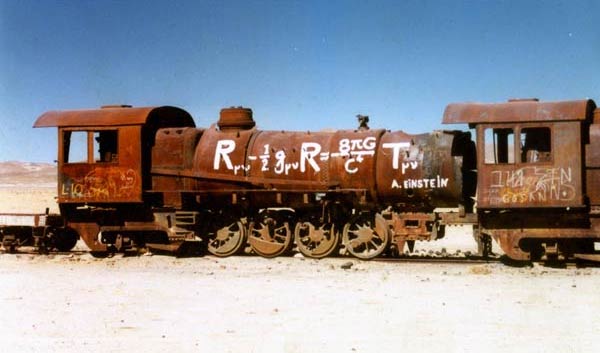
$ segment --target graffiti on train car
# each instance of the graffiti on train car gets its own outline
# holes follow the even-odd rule
[[[430,189],[443,188],[448,186],[449,178],[443,178],[438,175],[434,178],[411,179],[407,179],[400,181],[393,179],[391,187],[393,189]]]
[[[266,172],[272,170],[275,174],[282,175],[287,175],[292,171],[298,170],[303,173],[307,172],[310,168],[316,173],[320,172],[321,168],[318,161],[324,162],[332,158],[347,158],[344,166],[346,173],[353,174],[358,172],[358,166],[363,162],[365,157],[371,157],[375,155],[376,142],[376,138],[371,136],[361,139],[343,139],[339,141],[338,150],[333,152],[324,150],[320,143],[314,142],[302,142],[300,150],[300,157],[296,160],[290,161],[288,155],[285,150],[280,150],[272,153],[270,144],[266,144],[262,146],[263,153],[257,156],[253,155],[248,156],[248,161],[261,160],[261,171]],[[250,164],[241,164],[235,165],[232,161],[229,155],[236,149],[236,144],[234,140],[219,140],[216,147],[213,165],[214,170],[219,170],[223,163],[227,170],[232,170],[236,176],[239,172],[245,172],[250,170]]]
[[[505,204],[514,203],[523,203],[553,201],[569,201],[574,199],[576,194],[575,186],[573,182],[571,167],[546,167],[532,166],[510,171],[491,171],[492,182],[490,186],[492,193],[497,196],[490,198],[498,200]]]
[[[132,197],[134,194],[140,179],[138,175],[133,169],[121,168],[116,168],[96,168],[91,171],[82,178],[68,178],[62,183],[60,196],[69,198],[88,199],[102,200],[115,199],[122,199]]]
[[[366,157],[375,156],[376,142],[376,137],[367,137],[363,139],[340,139],[337,151],[332,152],[324,150],[320,143],[312,142],[302,142],[298,160],[290,161],[285,150],[272,151],[270,145],[266,144],[262,146],[263,153],[257,156],[253,155],[247,156],[250,162],[260,160],[261,172],[267,172],[271,170],[277,175],[289,175],[290,171],[298,170],[303,173],[307,172],[309,168],[316,173],[321,172],[321,167],[318,162],[324,162],[332,158],[347,158],[344,164],[345,173],[354,174],[359,171],[359,167]],[[233,171],[234,175],[251,170],[251,164],[233,164],[230,154],[236,150],[235,140],[218,140],[216,148],[213,163],[214,170],[218,170],[224,165],[227,170]],[[392,170],[399,170],[403,176],[409,171],[418,169],[420,163],[416,160],[401,161],[401,153],[406,151],[410,148],[411,144],[407,142],[382,143],[382,148],[391,151]],[[410,178],[402,180],[393,179],[390,188],[395,189],[428,189],[443,188],[448,186],[449,179],[437,175],[431,178],[414,179]],[[273,157],[275,163],[269,164]]]

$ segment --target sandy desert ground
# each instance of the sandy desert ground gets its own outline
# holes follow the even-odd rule
[[[440,264],[367,262],[344,258],[313,260],[296,257],[269,259],[254,257],[215,258],[210,256],[182,259],[165,256],[117,257],[98,260],[85,252],[67,255],[0,254],[0,352],[380,352],[600,352],[600,268],[579,268],[557,269],[538,266],[515,269],[498,263],[480,264]],[[55,207],[52,182],[3,180],[0,167],[0,212],[42,212],[45,207]],[[459,244],[463,251],[473,249],[468,232],[458,229],[450,233],[447,240],[426,246],[451,249]]]

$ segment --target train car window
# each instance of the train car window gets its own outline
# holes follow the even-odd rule
[[[63,158],[65,163],[87,163],[87,152],[88,148],[87,139],[87,131],[65,131],[63,137],[63,149],[64,153]]]
[[[484,144],[485,164],[504,164],[515,163],[514,153],[515,149],[515,141],[514,130],[511,128],[486,128],[484,132]]]
[[[549,127],[536,127],[534,128],[525,128],[521,129],[520,137],[521,147],[521,162],[526,163],[540,163],[549,162],[552,160],[551,149],[551,132]]]
[[[99,163],[103,163],[118,162],[117,145],[118,139],[117,130],[104,130],[94,132],[94,161]]]

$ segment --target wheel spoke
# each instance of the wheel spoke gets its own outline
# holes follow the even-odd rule
[[[325,224],[318,222],[313,223],[308,221],[303,222],[299,222],[296,228],[295,232],[298,249],[301,253],[308,257],[317,258],[322,258],[329,255],[336,250],[339,244],[339,235],[334,228],[333,224]]]
[[[250,224],[250,235],[248,240],[251,247],[255,253],[268,258],[279,256],[288,250],[292,241],[293,235],[290,229],[288,221],[282,216],[276,215],[265,215],[258,218]]]
[[[215,256],[224,257],[232,255],[240,251],[245,243],[246,233],[244,225],[241,221],[236,221],[231,223],[223,225],[223,223],[215,222],[211,226],[208,232],[208,251]]]
[[[349,253],[356,257],[363,259],[371,259],[381,254],[387,248],[389,237],[384,219],[378,214],[374,217],[368,214],[361,214],[348,222],[344,227],[343,236],[343,241]]]

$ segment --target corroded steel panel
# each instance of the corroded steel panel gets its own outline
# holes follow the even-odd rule
[[[166,106],[162,107],[142,107],[138,108],[124,107],[115,107],[99,109],[59,111],[50,111],[43,114],[34,122],[34,127],[73,127],[96,126],[142,125],[148,123],[163,127],[176,126],[195,126],[194,122],[191,116],[185,111],[175,107]]]
[[[262,131],[256,134],[249,147],[246,159],[248,167],[248,174],[257,186],[268,187],[275,187],[281,189],[288,189],[292,188],[326,190],[329,184],[328,171],[328,160],[322,158],[327,151],[332,137],[332,133],[313,132]],[[262,178],[265,182],[261,183]]]
[[[590,202],[591,205],[596,206],[600,205],[600,168],[595,168],[593,169],[588,169],[586,173],[587,191]]]
[[[452,156],[452,149],[453,135],[440,132],[435,132],[431,134],[409,135],[401,131],[384,133],[377,150],[377,194],[379,199],[386,202],[402,202],[411,208],[426,204],[429,208],[433,205],[440,207],[456,206],[461,199],[461,191],[462,181],[461,164],[462,160]]]
[[[59,157],[58,180],[58,201],[62,203],[131,202],[141,202],[142,198],[141,143],[141,127],[136,126],[120,127],[118,131],[118,159],[105,162],[94,160],[72,163],[66,163],[63,159]],[[61,139],[60,144],[66,143]],[[60,130],[65,134],[64,128]]]
[[[548,128],[551,132],[552,139],[551,152],[547,159],[536,161],[521,159],[525,142],[520,140],[523,129],[542,126],[538,124],[515,124],[506,126],[514,131],[515,139],[511,154],[516,157],[505,163],[486,163],[485,148],[489,148],[490,142],[484,141],[484,132],[486,128],[496,128],[498,125],[478,125],[478,146],[484,146],[478,150],[478,208],[532,208],[555,207],[582,207],[584,203],[582,191],[581,121],[572,122],[546,122],[543,126]]]
[[[600,168],[600,120],[599,122],[591,125],[589,130],[590,142],[586,147],[585,153],[586,161],[586,166],[591,167]]]
[[[466,123],[520,122],[541,121],[558,121],[581,120],[588,119],[595,108],[594,102],[590,100],[567,101],[553,102],[540,102],[534,100],[530,101],[516,101],[504,103],[456,103],[450,104],[446,107],[443,118],[443,124]]]
[[[226,190],[239,189],[241,184],[236,185],[235,182],[246,183],[246,176],[248,169],[246,158],[246,154],[249,142],[256,130],[255,129],[245,130],[236,130],[236,129],[221,131],[214,125],[204,131],[203,135],[196,147],[194,160],[193,175],[200,179],[197,187],[201,190]]]
[[[377,155],[377,148],[380,144],[381,138],[384,134],[386,130],[374,130],[361,129],[357,130],[346,130],[338,131],[333,134],[329,150],[329,179],[331,184],[348,189],[364,189],[370,192],[375,198],[376,190],[376,175],[378,171],[376,167]]]
[[[193,190],[195,187],[195,181],[191,178],[179,175],[179,173],[192,169],[194,161],[195,149],[204,130],[188,127],[182,128],[167,128],[158,130],[156,134],[154,146],[152,148],[152,166],[153,170],[161,170],[171,173],[168,175],[161,175],[157,173],[153,173],[151,190],[155,192],[171,192],[164,195],[163,200],[166,205],[180,205],[181,199],[179,193],[183,190]]]
[[[141,176],[135,169],[126,167],[84,166],[77,166],[75,167],[65,167],[59,179],[60,192],[59,196],[59,202],[88,202],[92,203],[99,202],[130,202],[141,201]]]
[[[586,165],[586,189],[590,204],[596,206],[600,205],[600,109],[597,109],[594,115],[594,124],[590,125],[589,135],[590,141],[585,147]]]

